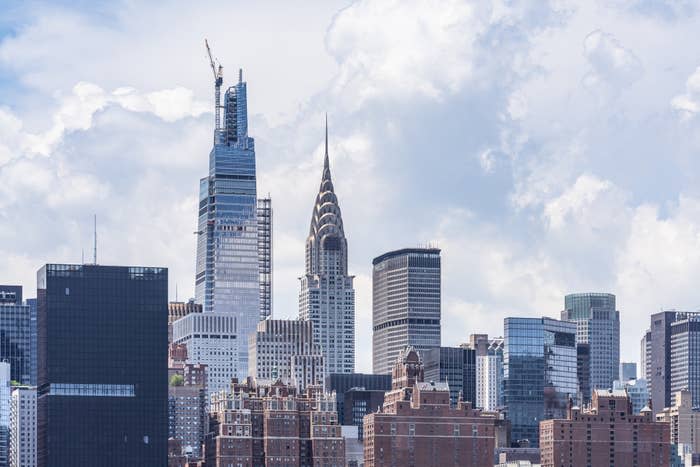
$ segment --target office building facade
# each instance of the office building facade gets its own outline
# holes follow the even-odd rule
[[[508,418],[511,422],[511,440],[514,444],[527,440],[531,446],[538,446],[539,420],[564,417],[569,398],[576,398],[578,389],[577,374],[576,323],[546,318],[505,318],[504,353],[504,401]]]
[[[391,390],[392,380],[391,374],[374,374],[352,373],[350,374],[329,374],[326,378],[325,389],[329,392],[335,392],[337,396],[338,417],[341,425],[350,425],[351,421],[345,419],[344,400],[344,395],[354,388],[360,388],[370,391],[380,391],[385,392]]]
[[[11,369],[11,379],[24,385],[31,385],[34,380],[36,355],[32,340],[33,329],[32,312],[31,306],[22,302],[22,286],[6,286],[0,285],[0,361],[9,362]]]
[[[601,390],[593,390],[591,409],[583,410],[570,404],[565,418],[542,421],[540,425],[540,446],[542,467],[579,466],[617,466],[666,467],[670,465],[670,447],[669,424],[655,421],[648,407],[642,414],[632,414],[630,404],[625,391]]]
[[[565,308],[561,315],[562,320],[575,322],[577,326],[577,343],[589,344],[590,348],[590,385],[592,389],[611,389],[613,382],[618,379],[620,360],[620,322],[619,313],[616,309],[616,298],[614,294],[600,293],[578,293],[565,295]]]
[[[6,362],[0,362],[0,467],[5,467],[9,466],[10,456],[10,437],[11,415],[11,373],[10,364]]]
[[[271,197],[257,199],[258,241],[259,275],[260,299],[260,320],[264,320],[272,317],[273,303],[272,299],[273,277],[273,213]]]
[[[168,272],[166,268],[54,264],[47,264],[37,272],[39,366],[37,459],[39,467],[56,467],[69,465],[132,466],[156,467],[165,465],[167,457],[167,316]]]
[[[672,398],[673,400],[672,405],[656,412],[656,420],[662,422],[666,422],[670,424],[671,443],[677,446],[682,444],[690,447],[692,452],[696,453],[700,453],[700,408],[692,406],[692,395],[688,389],[675,393]]]
[[[422,352],[441,345],[441,273],[440,250],[435,248],[408,248],[387,253],[375,258],[373,264],[373,372],[379,374],[389,373],[399,355],[407,346],[411,346]]]
[[[456,408],[461,394],[461,401],[469,402],[476,407],[476,350],[465,347],[438,347],[422,352],[425,378],[426,381],[447,382],[449,387],[451,405]]]
[[[650,327],[643,336],[641,346],[647,382],[652,402],[652,410],[656,412],[671,406],[673,393],[687,388],[691,393],[694,406],[700,404],[700,313],[677,311],[662,311],[651,315]]]
[[[483,351],[477,348],[476,363],[476,407],[489,411],[500,409],[503,405],[503,356],[504,342],[503,338],[487,339],[487,346]]]
[[[648,406],[649,400],[649,393],[647,383],[645,379],[642,378],[638,379],[630,379],[626,381],[617,380],[613,384],[613,390],[622,390],[626,391],[630,400],[632,412],[634,415],[639,414],[644,407]]]
[[[238,348],[238,360],[235,364],[239,378],[248,377],[248,335],[253,332],[260,317],[260,286],[258,226],[258,207],[256,181],[256,166],[254,140],[248,136],[247,86],[239,72],[239,81],[225,92],[222,105],[223,111],[223,124],[219,126],[220,108],[215,108],[217,126],[214,132],[214,144],[209,156],[209,175],[200,180],[195,290],[196,302],[203,305],[204,313],[227,313],[235,316],[240,344]],[[219,90],[217,85],[217,103]]]
[[[325,370],[324,359],[319,347],[314,340],[312,321],[292,320],[279,320],[269,319],[258,323],[256,332],[250,336],[249,365],[251,375],[257,379],[272,380],[281,379],[288,384],[294,384],[300,392],[303,392],[308,384],[319,386],[323,386],[325,382]]]
[[[37,467],[37,392],[35,387],[23,386],[12,387],[10,418],[10,444],[9,449],[10,467]]]
[[[633,379],[637,379],[637,364],[634,362],[621,362],[620,365],[619,376],[619,380],[624,381],[628,381]]]
[[[172,344],[172,324],[177,320],[191,313],[202,313],[202,305],[195,302],[193,298],[187,302],[169,302],[168,307],[168,344]]]
[[[240,354],[239,349],[239,335],[237,331],[237,320],[235,315],[231,313],[205,312],[189,314],[173,323],[173,344],[185,344],[187,351],[187,363],[206,365],[207,370],[207,390],[209,395],[229,388],[233,378],[238,377],[239,372],[237,366]]]
[[[353,286],[354,276],[348,275],[348,247],[340,208],[331,178],[328,150],[328,132],[326,126],[326,138],[323,173],[319,191],[316,197],[313,209],[309,235],[306,241],[305,273],[300,279],[299,308],[299,319],[313,322],[314,341],[320,348],[325,360],[327,373],[353,373],[355,363],[355,292]]]

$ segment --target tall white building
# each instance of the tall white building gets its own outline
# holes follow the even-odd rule
[[[23,386],[13,388],[11,396],[10,423],[10,448],[9,452],[10,460],[9,467],[37,467],[37,393],[35,387]]]
[[[258,379],[273,380],[280,378],[288,384],[294,384],[302,393],[308,384],[323,385],[325,381],[324,360],[318,345],[314,343],[313,326],[311,321],[291,320],[273,320],[269,319],[258,323],[257,330],[249,339],[249,366],[252,376]]]
[[[355,356],[355,294],[353,286],[354,276],[348,275],[348,253],[341,212],[331,179],[328,151],[328,133],[326,125],[326,134],[324,164],[321,183],[313,208],[309,235],[306,242],[305,274],[300,278],[301,286],[299,297],[299,307],[300,319],[313,322],[314,341],[319,345],[325,359],[327,373],[350,373],[354,372]]]
[[[485,410],[494,410],[503,406],[503,393],[502,389],[503,379],[503,338],[497,338],[489,341],[488,347],[483,355],[476,355],[476,406]]]
[[[232,378],[237,377],[237,366],[239,351],[236,316],[230,313],[204,312],[206,313],[191,313],[173,322],[173,344],[185,344],[187,348],[187,363],[207,365],[208,396],[223,390],[229,391]]]

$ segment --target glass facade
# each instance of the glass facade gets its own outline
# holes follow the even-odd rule
[[[477,406],[476,397],[476,350],[467,348],[440,347],[423,351],[424,373],[424,381],[447,382],[450,390],[450,400],[452,407],[456,407],[460,393],[464,402],[471,402],[473,407]]]
[[[504,400],[508,417],[511,422],[511,439],[513,443],[528,439],[533,446],[539,445],[539,421],[551,418],[564,418],[568,399],[576,397],[578,388],[577,375],[576,324],[547,318],[505,318],[504,354]]]
[[[619,313],[616,309],[616,295],[605,293],[579,293],[565,295],[565,309],[561,314],[561,319],[577,323],[577,343],[590,345],[590,389],[611,389],[614,381],[618,379],[620,359],[620,328]],[[584,395],[584,399],[589,399],[588,395]]]
[[[34,381],[34,368],[36,360],[36,354],[33,350],[32,342],[33,332],[32,309],[30,305],[22,304],[22,288],[18,286],[0,286],[0,313],[0,360],[9,363],[11,368],[11,379],[25,385],[31,385]]]
[[[257,209],[258,225],[259,278],[260,290],[260,320],[264,320],[272,317],[272,300],[273,266],[272,229],[273,213],[271,199],[267,198],[258,199]]]
[[[195,291],[196,301],[203,305],[204,312],[232,313],[236,318],[240,343],[238,361],[236,365],[239,378],[244,379],[248,376],[248,335],[253,332],[260,317],[260,293],[258,226],[258,202],[256,194],[256,168],[254,139],[248,136],[247,103],[247,88],[242,78],[225,92],[223,106],[223,128],[216,128],[214,134],[214,145],[209,157],[209,175],[200,181]]]
[[[38,271],[38,344],[39,349],[38,394],[38,465],[44,467],[61,467],[69,465],[166,467],[167,461],[168,414],[167,361],[168,269],[156,268],[48,264]]]
[[[337,395],[337,408],[340,425],[347,425],[351,424],[351,420],[345,420],[344,400],[345,400],[344,394],[354,388],[363,388],[368,391],[390,391],[392,382],[390,374],[375,374],[348,373],[344,374],[331,374],[326,377],[325,387],[326,391],[331,392],[335,391]]]
[[[409,345],[422,352],[441,346],[441,269],[440,250],[432,248],[399,249],[382,255],[373,260],[373,372],[378,373],[390,373],[401,351]]]

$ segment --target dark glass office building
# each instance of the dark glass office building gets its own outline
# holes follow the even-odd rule
[[[339,425],[348,425],[353,423],[349,420],[345,420],[344,397],[345,393],[354,388],[362,388],[369,391],[376,390],[387,391],[391,390],[391,374],[385,374],[339,373],[332,373],[326,377],[326,391],[330,392],[335,391],[337,395],[337,406]]]
[[[10,364],[11,379],[25,385],[31,385],[34,381],[32,377],[33,363],[37,357],[32,352],[32,319],[31,306],[22,303],[22,287],[0,285],[0,360]]]
[[[549,318],[505,318],[504,354],[504,394],[507,416],[511,423],[511,440],[514,444],[527,439],[534,448],[539,445],[539,420],[565,417],[569,398],[576,398],[578,389],[577,372],[576,324]]]
[[[451,406],[456,407],[460,392],[462,396],[462,400],[470,402],[476,407],[476,350],[462,347],[439,347],[423,352],[424,372],[424,381],[447,382],[450,390]]]
[[[39,467],[91,466],[118,466],[165,467],[167,463],[168,413],[167,363],[168,270],[163,268],[49,264],[37,272],[38,300],[38,423],[37,458]]]

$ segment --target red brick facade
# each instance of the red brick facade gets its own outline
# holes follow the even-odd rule
[[[641,415],[633,415],[631,405],[625,391],[615,391],[595,390],[590,410],[582,411],[575,407],[569,407],[567,419],[548,420],[540,422],[540,446],[542,467],[586,467],[613,466],[664,467],[670,464],[670,428],[668,423],[655,422],[649,409],[643,410]]]

